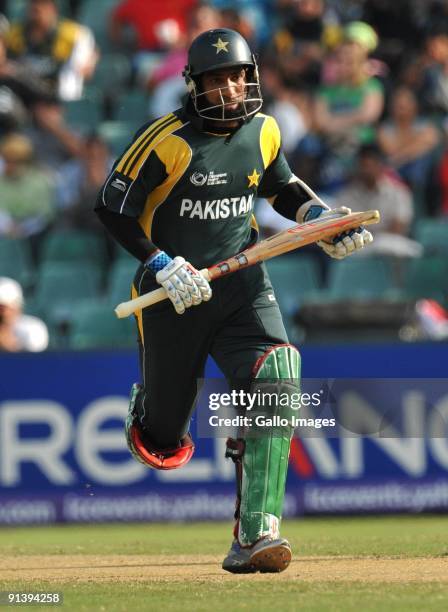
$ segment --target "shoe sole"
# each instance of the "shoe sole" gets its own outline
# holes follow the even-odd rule
[[[251,571],[258,571],[261,573],[278,573],[286,570],[290,563],[292,556],[291,549],[283,544],[262,548],[251,556],[249,561],[251,569]]]
[[[248,574],[255,573],[258,571],[255,567],[254,565],[249,565],[243,564],[245,565],[236,565],[228,566],[222,565],[222,569],[231,573],[236,574]]]

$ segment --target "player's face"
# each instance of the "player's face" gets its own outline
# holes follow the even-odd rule
[[[55,3],[50,0],[30,0],[28,7],[28,17],[31,22],[44,28],[50,27],[54,22],[57,16],[57,9]]]
[[[202,88],[205,93],[206,100],[211,106],[225,104],[226,111],[234,112],[238,110],[244,99],[246,82],[246,71],[242,68],[236,67],[205,73],[202,78]]]

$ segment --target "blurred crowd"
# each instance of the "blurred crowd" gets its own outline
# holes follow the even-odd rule
[[[412,231],[419,218],[448,216],[448,0],[209,0],[0,0],[0,237],[21,238],[29,242],[33,264],[38,270],[43,245],[52,232],[71,228],[94,233],[104,241],[109,264],[118,256],[91,212],[95,195],[117,156],[141,124],[181,105],[185,91],[182,73],[190,42],[203,30],[224,26],[240,31],[257,53],[265,102],[264,111],[275,116],[283,134],[283,148],[294,172],[326,198],[330,205],[346,205],[358,210],[377,207],[383,215],[379,232],[387,238],[378,242],[388,253],[413,256],[420,252]],[[260,203],[260,219],[266,235],[282,228],[282,221],[266,204]]]

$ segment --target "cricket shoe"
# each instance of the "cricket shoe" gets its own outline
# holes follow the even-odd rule
[[[283,538],[263,538],[253,545],[249,547],[243,547],[239,544],[238,540],[234,540],[230,549],[222,565],[223,569],[232,573],[253,573],[257,572],[266,573],[276,573],[284,571],[289,565],[291,560],[292,554],[289,542]]]
[[[159,470],[169,470],[176,469],[183,466],[190,460],[193,455],[195,448],[193,441],[189,433],[184,436],[175,448],[163,449],[156,449],[150,442],[145,439],[145,434],[143,430],[138,416],[137,407],[137,400],[142,388],[137,382],[132,386],[128,414],[125,423],[125,432],[128,448],[135,459],[147,467]]]

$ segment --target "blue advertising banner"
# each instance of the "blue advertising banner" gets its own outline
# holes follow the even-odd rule
[[[232,519],[234,504],[234,470],[232,462],[224,459],[225,435],[196,437],[197,449],[191,463],[179,470],[164,472],[149,470],[133,460],[126,448],[123,429],[131,383],[139,379],[136,355],[131,352],[52,352],[41,354],[0,355],[0,524],[68,522]],[[448,510],[448,381],[447,376],[448,344],[423,345],[316,347],[302,350],[305,376],[319,386],[326,386],[328,406],[337,423],[332,431],[320,427],[301,432],[293,439],[284,515],[333,513]],[[220,376],[213,362],[209,362],[206,374],[209,379]],[[202,398],[198,410],[202,416],[208,412],[207,398]],[[193,418],[192,431],[197,432],[197,417]]]

